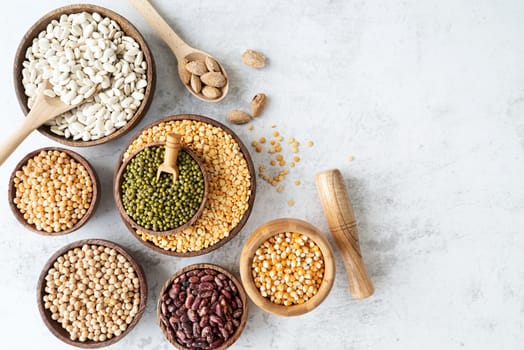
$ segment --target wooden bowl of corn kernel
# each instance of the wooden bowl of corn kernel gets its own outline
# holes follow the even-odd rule
[[[100,183],[95,171],[86,159],[75,152],[66,149],[54,147],[48,147],[36,150],[26,155],[15,167],[11,175],[8,190],[9,203],[13,213],[18,221],[28,229],[39,234],[50,236],[64,235],[72,232],[82,227],[94,213],[98,204],[100,196]]]
[[[262,309],[270,313],[281,316],[296,316],[304,314],[312,310],[322,303],[331,290],[335,276],[335,265],[332,249],[324,234],[319,231],[316,227],[303,220],[288,218],[281,218],[266,223],[256,229],[246,242],[242,251],[240,261],[240,273],[245,290],[253,302]]]

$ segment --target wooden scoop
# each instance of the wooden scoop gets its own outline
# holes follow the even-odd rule
[[[59,97],[54,97],[52,98],[44,95],[43,91],[50,88],[50,83],[46,79],[38,90],[35,102],[30,111],[27,115],[24,121],[16,131],[12,133],[9,137],[0,144],[0,166],[4,163],[7,158],[11,155],[27,136],[33,131],[45,123],[62,114],[70,110],[79,106],[81,104],[73,105],[66,104],[59,99]],[[82,103],[87,102],[85,99]]]
[[[168,133],[165,146],[165,153],[164,162],[158,167],[157,174],[157,179],[158,181],[162,172],[173,174],[173,183],[176,183],[179,173],[177,162],[178,155],[181,148],[181,140],[182,136],[178,134],[174,133]]]
[[[346,189],[342,175],[338,169],[333,169],[316,174],[316,184],[319,195],[330,230],[334,237],[344,262],[349,283],[351,295],[357,299],[367,298],[373,294],[374,288],[362,259],[356,222],[349,195]]]
[[[226,79],[226,84],[222,89],[222,94],[217,98],[208,98],[201,93],[197,93],[191,89],[190,85],[184,82],[184,78],[181,73],[181,69],[179,69],[179,76],[182,82],[186,87],[189,92],[199,99],[206,102],[217,102],[225,98],[228,92],[229,84],[229,79],[225,70],[219,60],[205,52],[192,47],[182,40],[147,0],[128,0],[153,28],[170,48],[176,57],[179,65],[183,65],[186,62],[197,60],[205,61],[207,56],[215,60],[220,67],[221,72]]]

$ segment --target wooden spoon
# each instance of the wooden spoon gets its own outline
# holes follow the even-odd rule
[[[38,89],[34,104],[27,115],[24,121],[16,131],[12,133],[9,137],[0,144],[0,167],[5,161],[14,151],[31,132],[52,119],[72,109],[77,107],[89,99],[85,99],[82,103],[75,105],[69,105],[61,101],[59,97],[54,97],[52,98],[44,95],[43,91],[50,88],[50,83],[46,79],[39,89]]]
[[[229,80],[226,71],[220,62],[215,58],[206,52],[193,48],[181,39],[176,33],[159,14],[147,0],[128,0],[135,8],[155,30],[170,48],[176,57],[179,67],[179,77],[189,92],[199,99],[206,102],[217,102],[222,100],[227,95],[229,87]],[[185,80],[181,73],[184,68],[180,69],[180,65],[184,65],[188,62],[198,60],[205,61],[205,57],[210,57],[216,61],[220,67],[222,73],[226,79],[226,85],[221,88],[222,93],[219,97],[214,99],[206,97],[201,93],[197,93],[191,89],[190,85]]]
[[[173,183],[176,183],[179,173],[177,162],[178,155],[181,148],[181,140],[182,136],[178,134],[174,133],[168,133],[165,146],[165,153],[164,162],[158,167],[157,174],[157,179],[158,181],[162,172],[169,173],[173,175]]]

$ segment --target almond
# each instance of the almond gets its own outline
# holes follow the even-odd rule
[[[210,72],[220,72],[221,70],[219,65],[217,61],[214,59],[208,56],[206,56],[205,60],[205,64],[207,68]]]
[[[188,85],[190,82],[191,77],[191,73],[188,71],[187,71],[185,67],[188,62],[185,58],[183,61],[178,64],[178,71],[180,78],[183,83],[183,84]]]
[[[249,66],[256,68],[263,68],[265,65],[266,58],[260,53],[254,50],[250,49],[246,50],[242,56],[242,59],[243,63]]]
[[[208,71],[204,62],[200,60],[195,60],[197,61],[192,61],[186,64],[185,69],[186,67],[186,70],[193,74],[198,76],[202,75]]]
[[[253,98],[251,102],[251,114],[255,117],[259,116],[265,108],[267,99],[266,95],[263,93],[257,93]]]
[[[192,90],[197,93],[201,93],[200,92],[202,88],[202,85],[199,77],[192,73],[190,81]]]
[[[200,78],[203,83],[209,86],[220,88],[224,87],[226,84],[226,80],[225,76],[221,73],[217,72],[210,72],[203,74]]]
[[[244,112],[240,110],[232,110],[227,114],[227,118],[229,122],[236,124],[244,124],[250,121],[251,120],[251,116],[245,112]]]
[[[218,88],[210,86],[204,86],[204,87],[202,90],[202,94],[206,97],[211,99],[215,99],[221,96],[222,94],[222,93]]]

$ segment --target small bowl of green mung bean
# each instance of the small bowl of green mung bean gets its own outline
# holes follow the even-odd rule
[[[154,143],[141,148],[136,151],[121,165],[116,174],[114,184],[114,194],[117,207],[123,220],[134,228],[155,235],[171,235],[181,231],[192,225],[201,215],[205,208],[208,189],[208,181],[203,163],[195,153],[188,148],[182,147],[176,159],[178,170],[178,176],[174,182],[172,173],[156,173],[163,162],[166,152],[165,143]]]

